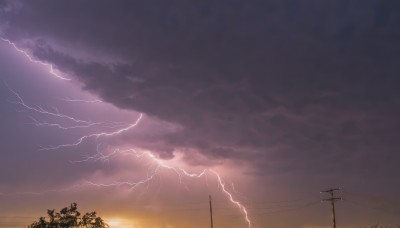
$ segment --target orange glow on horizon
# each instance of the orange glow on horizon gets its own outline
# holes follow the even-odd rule
[[[110,227],[111,228],[138,228],[132,224],[131,221],[125,220],[126,219],[116,218],[111,218],[109,219],[105,219],[105,221]]]

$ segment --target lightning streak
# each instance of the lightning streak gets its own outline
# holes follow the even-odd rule
[[[74,122],[77,123],[91,124],[91,122],[89,121],[81,120],[68,115],[63,114],[58,111],[59,110],[55,108],[55,111],[49,111],[40,106],[38,106],[34,107],[27,104],[25,102],[22,98],[17,92],[10,88],[9,89],[15,96],[18,100],[18,101],[13,102],[20,105],[26,109],[37,113],[51,116],[60,118],[64,118]]]
[[[54,127],[58,128],[62,130],[68,130],[82,128],[87,128],[95,126],[99,126],[101,127],[114,129],[128,126],[130,124],[125,123],[113,122],[98,122],[76,125],[68,126],[64,126],[60,124],[56,123],[54,123],[42,122],[37,120],[33,117],[29,116],[29,117],[33,122],[32,124],[38,127]]]
[[[98,145],[96,150],[97,152],[95,155],[91,156],[86,156],[83,160],[73,161],[70,163],[76,163],[89,162],[93,161],[94,162],[100,161],[102,162],[109,161],[111,157],[118,155],[116,154],[128,155],[132,155],[136,157],[137,158],[141,158],[145,156],[146,154],[145,152],[139,153],[136,150],[132,149],[125,150],[115,149],[114,151],[107,155],[100,151],[99,146],[101,145]]]
[[[96,183],[86,180],[84,184],[74,185],[68,188],[58,189],[52,189],[40,192],[17,192],[12,195],[38,195],[53,192],[62,192],[69,191],[87,186],[102,187],[113,187],[128,186],[131,191],[142,185],[150,185],[151,181],[159,174],[160,170],[165,169],[174,171],[177,175],[181,184],[185,184],[182,180],[183,177],[192,178],[201,178],[209,173],[216,177],[218,185],[229,201],[239,209],[243,214],[246,222],[250,228],[252,224],[248,216],[247,209],[239,201],[235,200],[231,192],[227,188],[219,173],[210,169],[205,169],[198,173],[192,173],[180,167],[168,165],[165,161],[158,158],[152,153],[148,151],[139,153],[138,151],[133,149],[125,150],[121,150],[117,149],[108,154],[101,152],[98,146],[96,155],[86,157],[81,160],[72,162],[77,163],[93,161],[107,161],[111,158],[119,154],[131,155],[137,158],[148,158],[151,164],[148,169],[148,173],[146,177],[140,180],[132,182],[128,181],[110,183],[106,184],[102,183]],[[31,118],[36,126],[56,127],[62,130],[89,127],[96,125],[100,125],[105,123],[94,123],[76,118],[71,116],[60,113],[56,108],[52,111],[47,110],[39,106],[31,106],[27,104],[18,93],[10,89],[17,99],[15,103],[22,106],[28,111],[49,116],[66,119],[75,123],[76,125],[68,127],[63,126],[57,123],[40,122],[32,117]],[[119,135],[128,131],[137,126],[141,120],[144,114],[140,114],[134,123],[129,124],[119,123],[111,123],[110,126],[118,130],[106,132],[107,131],[84,135],[72,143],[55,146],[44,147],[40,150],[54,150],[66,147],[73,147],[78,146],[86,140],[92,138],[109,137]],[[67,80],[71,80],[56,73],[52,65],[35,59],[25,51],[21,50],[12,41],[0,37],[2,41],[6,42],[19,52],[26,56],[31,62],[45,66],[49,68],[50,73],[60,79]],[[97,103],[102,102],[99,100],[62,99],[71,102]],[[5,196],[11,195],[0,192],[0,195]]]
[[[68,144],[64,144],[56,146],[54,146],[42,147],[41,150],[54,150],[59,149],[65,147],[72,147],[80,145],[83,142],[87,139],[92,138],[98,138],[104,136],[114,136],[120,134],[129,130],[133,128],[138,125],[143,116],[143,114],[141,113],[136,121],[137,122],[135,122],[124,128],[122,128],[112,132],[103,132],[91,134],[83,136],[76,141],[76,142]]]
[[[210,170],[211,172],[215,174],[218,180],[219,184],[219,185],[222,189],[222,190],[228,197],[230,201],[234,204],[242,211],[245,216],[245,219],[248,224],[248,227],[250,228],[251,226],[251,222],[248,216],[248,214],[247,210],[240,202],[235,200],[230,192],[226,190],[225,185],[225,184],[222,180],[219,174],[216,172],[212,170]]]
[[[26,110],[41,114],[55,117],[59,118],[66,119],[75,123],[77,125],[68,126],[64,126],[58,123],[51,123],[38,121],[38,120],[31,116],[29,117],[33,122],[33,124],[39,127],[44,127],[42,126],[51,127],[56,127],[60,129],[65,130],[81,128],[87,128],[95,126],[98,126],[106,128],[115,128],[128,127],[131,125],[127,123],[117,122],[93,122],[76,118],[59,112],[58,108],[53,107],[53,111],[47,110],[40,106],[32,106],[27,104],[20,95],[16,91],[12,89],[5,83],[11,93],[13,93],[18,100],[11,102],[22,106]]]
[[[248,216],[248,212],[246,208],[239,201],[235,200],[231,192],[228,191],[220,175],[216,171],[209,169],[205,169],[199,173],[190,173],[184,169],[171,166],[167,165],[163,160],[159,159],[153,154],[149,152],[138,153],[137,151],[132,149],[120,151],[121,150],[117,149],[108,155],[105,155],[99,151],[96,155],[79,162],[94,160],[96,161],[105,159],[108,160],[112,156],[119,154],[124,154],[133,155],[138,158],[142,157],[145,155],[155,163],[158,164],[152,173],[146,178],[140,181],[136,182],[119,182],[107,184],[99,184],[91,182],[90,181],[90,185],[101,187],[112,187],[110,186],[118,187],[123,185],[127,185],[131,187],[130,189],[132,190],[138,186],[144,184],[148,183],[158,174],[159,168],[163,168],[173,170],[179,177],[181,185],[182,183],[182,175],[191,178],[200,178],[206,175],[207,172],[214,174],[218,181],[218,185],[221,189],[224,194],[228,197],[229,201],[237,207],[244,215],[249,228],[251,227],[251,221]]]
[[[0,37],[1,40],[7,43],[20,53],[21,53],[29,59],[29,61],[34,63],[39,64],[48,68],[49,68],[49,73],[58,78],[64,80],[70,80],[72,79],[66,78],[57,73],[54,68],[53,65],[39,60],[34,59],[31,55],[27,52],[17,47],[16,44],[7,39]]]
[[[101,123],[91,123],[80,125],[68,126],[64,126],[60,124],[56,123],[41,122],[30,116],[29,118],[32,120],[34,125],[38,127],[56,127],[60,129],[65,130],[81,128],[86,128],[91,127],[93,126],[103,124]]]
[[[76,102],[91,103],[101,103],[104,101],[100,100],[95,99],[97,100],[89,100],[73,99],[65,98],[63,99],[59,99],[61,100],[71,102]]]

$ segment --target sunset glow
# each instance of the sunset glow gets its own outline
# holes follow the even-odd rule
[[[0,228],[26,227],[43,217],[54,222],[67,222],[53,214],[76,204],[80,213],[93,212],[113,228],[265,228],[325,228],[329,227],[354,228],[378,226],[396,228],[400,222],[399,174],[400,88],[398,60],[400,56],[400,4],[390,1],[366,0],[362,2],[314,1],[185,1],[64,1],[0,0],[0,136]]]

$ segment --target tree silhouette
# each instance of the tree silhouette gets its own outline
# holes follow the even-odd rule
[[[77,209],[77,203],[71,203],[71,205],[60,210],[60,212],[55,212],[55,210],[47,210],[48,221],[45,217],[40,217],[38,221],[31,224],[28,228],[109,228],[108,224],[105,223],[103,219],[97,216],[96,212],[89,212],[81,216],[81,213]]]

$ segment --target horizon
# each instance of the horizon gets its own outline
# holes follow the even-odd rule
[[[335,208],[337,228],[359,228],[379,224],[395,227],[399,226],[400,200],[399,193],[400,129],[400,4],[396,1],[382,1],[368,0],[360,2],[273,0],[249,2],[230,0],[225,2],[205,1],[191,2],[151,0],[147,1],[49,1],[0,0],[0,123],[0,227],[25,227],[45,215],[47,209],[60,209],[76,201],[81,212],[94,211],[113,227],[150,228],[197,228],[210,226],[209,195],[212,199],[214,227],[251,228],[271,227],[278,228],[332,228],[330,197],[337,197]],[[338,187],[333,196],[322,191]]]

